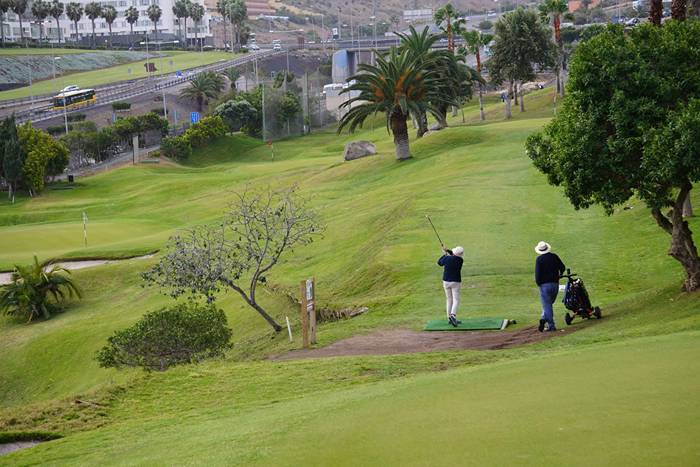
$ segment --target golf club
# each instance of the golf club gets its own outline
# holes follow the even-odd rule
[[[428,220],[438,239],[442,248],[444,248],[444,244],[441,239],[432,221],[428,215],[425,215],[426,219]]]

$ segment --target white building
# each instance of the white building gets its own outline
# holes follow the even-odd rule
[[[112,26],[113,35],[129,34],[131,30],[130,25],[126,20],[125,13],[130,6],[136,7],[139,11],[139,19],[133,26],[134,33],[152,33],[154,29],[154,23],[148,18],[147,9],[152,4],[159,5],[162,11],[161,17],[157,24],[158,31],[178,35],[178,20],[174,15],[172,9],[175,0],[111,0],[97,2],[104,6],[110,5],[116,8],[118,15]],[[3,25],[6,40],[15,41],[20,41],[20,27],[17,15],[10,11],[6,14]],[[29,7],[22,20],[25,38],[39,39],[39,24],[31,18],[31,11]],[[76,39],[75,25],[64,13],[59,19],[61,31],[61,39],[69,41]],[[49,17],[41,25],[43,29],[43,36],[48,38],[53,42],[58,41],[58,35],[55,18]],[[85,13],[78,23],[78,36],[83,37],[89,37],[92,33],[92,23]],[[211,36],[209,25],[210,17],[210,12],[205,9],[205,14],[197,28],[197,34],[199,38]],[[96,18],[95,23],[95,36],[104,37],[103,42],[109,34],[109,28],[104,18]],[[195,35],[195,25],[191,18],[187,18],[187,38],[194,39]],[[85,6],[91,0],[74,0]],[[204,5],[202,0],[192,2]]]

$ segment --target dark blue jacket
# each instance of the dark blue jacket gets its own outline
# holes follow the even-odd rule
[[[565,270],[565,266],[559,257],[555,254],[550,252],[537,257],[535,271],[535,281],[538,286],[547,283],[559,283],[560,276]]]
[[[461,257],[453,255],[445,254],[438,260],[437,265],[444,267],[443,277],[443,281],[450,282],[461,282],[461,269],[463,264],[463,260]]]

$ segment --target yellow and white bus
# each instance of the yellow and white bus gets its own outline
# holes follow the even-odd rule
[[[73,91],[62,92],[53,97],[53,109],[55,110],[70,109],[74,109],[88,106],[94,104],[96,100],[95,91],[94,89],[81,89]]]

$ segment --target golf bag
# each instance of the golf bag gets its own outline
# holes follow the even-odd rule
[[[567,273],[561,276],[567,278],[563,302],[566,309],[574,314],[567,312],[564,318],[567,325],[570,325],[573,320],[577,315],[582,318],[589,319],[594,316],[599,320],[602,316],[599,306],[592,307],[589,296],[586,290],[582,279],[578,278],[576,274],[572,274],[567,268]]]

